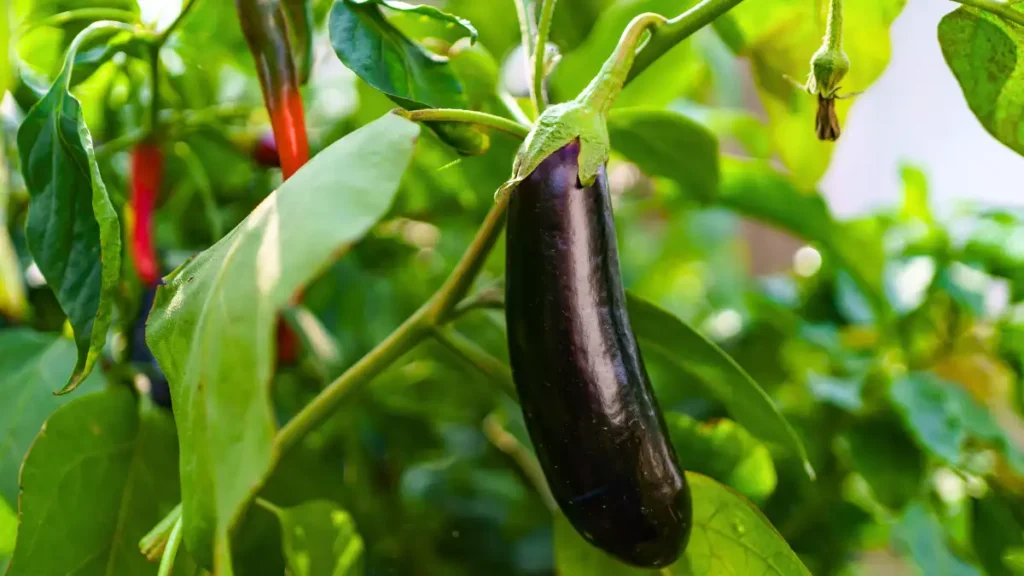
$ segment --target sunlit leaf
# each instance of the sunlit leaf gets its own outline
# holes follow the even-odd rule
[[[753,574],[769,576],[810,576],[809,572],[786,542],[757,508],[738,494],[709,478],[698,474],[686,473],[693,500],[693,527],[689,543],[683,555],[675,564],[660,570],[647,570],[635,568],[621,563],[595,548],[582,539],[563,516],[557,515],[555,523],[556,566],[559,574],[565,576],[587,576],[599,574],[603,576],[669,576],[726,576]]]
[[[178,457],[172,419],[163,411],[147,411],[140,416],[135,397],[130,389],[121,387],[82,396],[61,407],[48,419],[44,430],[34,442],[21,472],[20,523],[16,546],[8,574],[12,576],[48,574],[150,574],[154,568],[138,550],[137,541],[178,501],[177,468]]]
[[[807,473],[814,476],[802,443],[768,395],[734,360],[714,344],[672,314],[632,294],[627,294],[627,305],[631,321],[642,351],[657,353],[679,370],[698,379],[709,394],[724,405],[732,417],[762,441],[784,448],[800,459]]]
[[[1024,32],[1021,27],[987,11],[966,7],[961,7],[943,17],[938,28],[939,41],[946,61],[959,83],[970,108],[987,131],[998,140],[1019,154],[1024,155],[1024,70],[1018,65],[1024,54]],[[1018,1],[1003,3],[1008,9],[1021,11],[1024,3]]]
[[[159,289],[149,321],[147,340],[169,380],[184,459],[182,463],[184,535],[190,550],[201,563],[231,573],[228,535],[278,457],[272,442],[277,427],[271,407],[270,382],[274,365],[274,329],[279,311],[289,302],[294,293],[368,231],[389,209],[412,153],[419,126],[390,114],[350,134],[321,152],[270,196],[225,238],[167,277],[167,285]]]

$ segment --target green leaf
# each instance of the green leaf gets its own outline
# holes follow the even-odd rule
[[[1016,549],[1024,547],[1024,528],[1015,516],[1013,502],[995,490],[990,490],[983,498],[972,500],[971,540],[979,561],[989,576],[1012,576],[1015,572],[1011,569],[1012,563],[1006,562],[1006,558]]]
[[[874,417],[856,421],[845,437],[852,468],[864,478],[878,501],[891,510],[899,510],[921,493],[925,474],[926,461],[923,454],[913,441],[893,418]]]
[[[290,574],[297,576],[342,576],[363,574],[364,542],[357,532],[351,516],[332,502],[320,500],[308,502],[293,508],[275,510],[282,527],[284,551]]]
[[[809,476],[814,475],[802,442],[765,392],[731,357],[688,325],[668,312],[628,292],[627,305],[631,322],[643,352],[656,352],[683,373],[696,377],[710,395],[722,403],[733,417],[748,430],[764,442],[784,448],[799,458]]]
[[[810,576],[809,572],[789,546],[757,508],[741,496],[711,479],[698,474],[686,473],[693,500],[693,527],[689,542],[683,556],[673,565],[660,571],[640,569],[623,564],[590,545],[579,536],[564,517],[559,514],[555,521],[555,555],[557,572],[563,576],[587,576],[599,574],[603,576],[731,576],[735,575],[792,576]]]
[[[815,192],[801,192],[786,178],[765,161],[724,158],[722,165],[722,183],[720,189],[719,202],[740,213],[782,228],[810,242],[817,243],[847,271],[871,300],[876,310],[887,314],[887,305],[883,297],[883,255],[880,237],[867,238],[852,227],[836,222],[823,199]]]
[[[890,399],[903,418],[904,423],[920,444],[936,456],[952,466],[966,467],[969,441],[979,441],[991,445],[1004,454],[1017,473],[1024,473],[1024,456],[1000,428],[991,414],[974,400],[968,391],[958,383],[944,380],[930,373],[914,372],[896,380],[890,388]]]
[[[803,78],[809,71],[809,62],[812,55],[821,45],[828,5],[826,1],[780,0],[776,2],[745,2],[730,11],[729,15],[745,42],[739,52],[751,59],[756,84],[769,119],[769,129],[781,160],[792,172],[794,181],[802,188],[815,185],[827,168],[834,145],[818,141],[814,135],[816,99],[786,81],[783,77]],[[902,10],[906,0],[866,0],[844,4],[844,49],[852,65],[842,84],[841,94],[866,90],[881,75],[890,57],[889,27]],[[851,101],[839,100],[838,109],[841,121]]]
[[[269,197],[226,237],[171,274],[159,290],[148,323],[147,341],[169,379],[184,459],[182,463],[184,535],[191,553],[204,565],[213,565],[215,546],[217,571],[231,572],[228,536],[278,458],[272,442],[276,427],[272,409],[270,383],[274,365],[273,336],[278,314],[299,289],[367,232],[388,210],[413,152],[419,126],[390,113],[341,139],[320,153]]]
[[[0,169],[0,317],[5,317],[18,321],[23,320],[27,310],[27,296],[18,258],[6,226],[7,222],[6,207],[9,187],[7,171]],[[0,141],[0,158],[4,157],[4,146]],[[0,93],[3,93],[2,79],[0,79]]]
[[[386,94],[404,107],[412,109],[427,107],[444,108],[460,108],[465,104],[466,98],[461,85],[445,58],[433,54],[408,38],[386,20],[380,10],[378,0],[337,0],[330,12],[329,28],[332,45],[341,62],[372,87]]]
[[[719,419],[706,423],[701,423],[683,414],[667,413],[665,419],[681,467],[688,471],[703,474],[728,486],[756,502],[763,502],[776,489],[777,477],[775,467],[768,449],[732,420]]]
[[[13,506],[17,505],[18,485],[18,473],[24,457],[47,417],[57,408],[67,403],[68,397],[52,395],[53,384],[62,380],[75,363],[76,351],[73,343],[59,336],[22,330],[0,331],[0,397],[4,399],[0,406],[0,497]],[[98,384],[102,377],[94,374],[89,378],[88,385]]]
[[[710,200],[715,196],[719,183],[718,144],[716,138],[703,126],[681,114],[666,110],[636,109],[615,109],[608,116],[608,129],[613,148],[637,165],[648,175],[666,177],[679,185],[683,192],[704,200]]]
[[[100,23],[86,28],[71,45],[61,72],[44,98],[30,110],[18,133],[18,142],[24,176],[31,198],[26,227],[28,245],[36,263],[71,323],[78,351],[78,360],[62,393],[71,392],[88,376],[101,352],[111,320],[111,307],[120,273],[121,235],[118,217],[103,182],[93,149],[91,134],[85,124],[80,103],[68,90],[77,48],[93,34],[105,34],[121,26]]]
[[[938,33],[941,48],[946,61],[960,85],[969,107],[987,131],[998,140],[1019,154],[1024,155],[1024,70],[1017,65],[1024,54],[1024,33],[1019,26],[987,11],[962,7],[943,17],[939,24]],[[1021,10],[1022,2],[1006,2],[1007,9]]]
[[[981,576],[979,571],[953,554],[946,542],[941,525],[922,503],[914,503],[893,528],[893,536],[908,552],[922,574],[930,576]]]
[[[172,419],[167,413],[155,409],[140,416],[133,391],[121,387],[79,397],[58,409],[47,421],[45,429],[34,442],[21,472],[20,522],[18,538],[8,575],[71,574],[150,574],[154,569],[136,547],[138,540],[178,501],[177,468],[177,450]]]
[[[460,29],[465,34],[475,43],[478,37],[478,33],[469,20],[444,12],[433,6],[422,4],[411,4],[397,0],[346,0],[354,4],[363,5],[379,5],[400,12],[416,15],[420,17],[438,21],[448,27]]]

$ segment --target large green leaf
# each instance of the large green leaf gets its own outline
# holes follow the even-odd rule
[[[407,108],[435,107],[440,108],[457,108],[465,104],[466,99],[461,85],[445,58],[433,54],[409,38],[389,23],[381,12],[377,0],[337,0],[331,10],[329,24],[331,43],[339,59],[358,76],[376,89],[388,95]]]
[[[278,457],[272,444],[276,427],[270,399],[274,352],[274,329],[278,313],[302,287],[387,213],[412,154],[419,126],[390,113],[351,134],[321,152],[270,196],[226,237],[171,274],[158,291],[146,339],[169,379],[183,454],[182,473],[184,532],[190,551],[205,565],[216,563],[218,573],[232,573],[228,537]]]
[[[923,447],[950,465],[960,467],[968,465],[968,448],[971,441],[992,445],[1004,454],[1017,473],[1024,474],[1024,455],[1006,435],[992,416],[983,406],[979,405],[965,388],[958,383],[944,380],[931,373],[915,372],[907,375],[894,382],[890,389],[890,398],[904,420],[905,425]]]
[[[153,573],[153,567],[138,550],[136,543],[178,501],[177,450],[172,419],[164,411],[150,410],[140,416],[134,393],[126,387],[84,395],[61,407],[47,420],[45,430],[34,442],[21,472],[20,524],[17,542],[8,575],[72,574],[81,575],[104,574],[132,575]]]
[[[648,175],[666,177],[678,184],[684,193],[705,200],[713,198],[719,186],[718,144],[714,135],[700,124],[677,112],[666,110],[640,109],[616,109],[608,117],[608,129],[613,148],[637,165]]]
[[[427,4],[412,4],[397,0],[347,0],[353,4],[378,5],[400,13],[407,14],[421,20],[430,20],[438,22],[445,27],[458,30],[461,35],[468,36],[473,43],[477,40],[478,32],[468,20],[442,11],[435,7]]]
[[[826,170],[834,144],[819,142],[814,135],[816,99],[786,81],[782,75],[803,79],[808,72],[810,57],[821,45],[828,5],[827,0],[779,0],[774,2],[744,2],[729,12],[729,16],[744,42],[735,48],[752,59],[755,80],[768,116],[771,135],[780,158],[792,172],[795,181],[802,187],[812,187]],[[866,0],[844,4],[844,48],[851,62],[850,70],[842,84],[842,93],[866,90],[881,74],[888,62],[890,54],[889,28],[904,6],[906,0]],[[844,116],[849,101],[839,101],[840,117]]]
[[[0,497],[13,506],[17,505],[18,473],[24,457],[47,417],[57,408],[67,402],[68,397],[52,395],[53,384],[62,380],[75,363],[76,351],[73,343],[59,336],[22,330],[0,331],[0,403]],[[98,373],[89,377],[90,384],[102,380]]]
[[[742,214],[779,227],[803,239],[817,244],[836,260],[841,267],[847,270],[872,302],[876,310],[886,314],[887,305],[883,297],[883,273],[884,257],[880,237],[866,238],[850,227],[835,221],[822,197],[816,192],[803,192],[795,187],[791,181],[776,170],[765,160],[744,160],[726,157],[722,163],[722,182],[718,199],[724,205]]]
[[[730,487],[756,502],[763,502],[776,489],[777,477],[775,467],[768,449],[734,421],[727,419],[718,419],[705,423],[699,422],[683,414],[669,413],[664,416],[681,467],[688,471],[705,475]]]
[[[103,182],[93,149],[91,136],[83,118],[80,102],[68,92],[76,49],[93,34],[107,34],[118,26],[100,23],[86,28],[73,42],[66,57],[63,69],[44,98],[30,110],[18,133],[18,141],[24,177],[31,197],[26,229],[29,248],[37,265],[70,321],[78,350],[78,360],[62,393],[69,392],[79,385],[92,369],[103,347],[111,320],[111,307],[120,273],[121,255],[121,234],[117,215]]]
[[[938,29],[939,40],[946,62],[958,80],[970,109],[989,133],[1019,154],[1024,155],[1024,33],[1021,27],[983,10],[962,7],[942,17]],[[1006,2],[1007,9],[1023,10],[1024,2]]]
[[[622,564],[589,544],[580,537],[563,516],[557,515],[555,523],[555,545],[556,567],[560,576],[637,576],[641,575],[704,576],[760,575],[767,576],[810,576],[809,572],[790,547],[755,506],[733,491],[709,478],[698,474],[686,473],[693,500],[693,527],[689,543],[682,557],[674,564],[662,570],[645,570]]]
[[[553,72],[550,86],[553,98],[558,102],[576,97],[598,72],[604,62],[612,53],[628,23],[640,13],[653,12],[670,18],[682,13],[696,2],[689,0],[625,0],[614,3],[602,12],[586,40],[573,51],[565,55]],[[639,106],[659,108],[664,107],[697,81],[703,64],[696,54],[691,41],[684,41],[665,54],[626,87],[615,102],[619,106]]]
[[[628,293],[627,304],[631,322],[643,351],[657,353],[678,370],[697,379],[706,389],[709,395],[721,402],[735,419],[754,435],[767,443],[786,449],[799,459],[810,476],[813,472],[802,443],[790,425],[779,412],[772,400],[748,374],[727,354],[677,317],[647,301]]]
[[[282,526],[283,546],[290,573],[295,576],[355,576],[363,573],[362,567],[364,548],[363,540],[357,532],[351,516],[332,502],[319,500],[307,502],[297,507],[275,510]]]

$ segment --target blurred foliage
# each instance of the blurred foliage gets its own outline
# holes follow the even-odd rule
[[[611,118],[614,157],[610,167],[623,278],[632,294],[657,305],[671,322],[665,338],[635,322],[646,362],[681,462],[716,499],[695,504],[707,524],[694,543],[709,542],[716,501],[730,511],[722,530],[776,529],[792,549],[778,552],[793,574],[839,575],[870,572],[877,556],[924,574],[1020,574],[1024,556],[1024,211],[967,205],[932,213],[924,172],[903,166],[904,196],[878,212],[840,223],[813,188],[832,151],[813,135],[813,102],[784,83],[781,74],[800,75],[820,38],[826,2],[749,1],[672,50],[627,88]],[[444,346],[427,339],[357,392],[276,467],[231,542],[244,563],[235,568],[305,573],[583,575],[606,563],[550,512],[529,466],[530,448],[518,407],[495,382]],[[92,527],[124,519],[124,541],[98,544],[106,558],[119,559],[176,501],[179,491],[168,419],[145,399],[128,403],[122,388],[152,384],[131,358],[130,329],[138,318],[142,290],[127,254],[110,298],[112,328],[92,342],[98,366],[76,398],[54,398],[76,363],[67,315],[31,254],[30,190],[16,133],[61,72],[65,49],[92,18],[54,18],[85,7],[164,28],[178,14],[176,2],[16,0],[0,14],[0,65],[0,261],[0,567],[13,552],[29,561],[58,562],[38,546],[74,541],[81,558],[103,534]],[[495,133],[488,153],[464,158],[438,133],[423,129],[389,210],[341,257],[322,267],[291,316],[309,345],[300,363],[278,369],[269,387],[274,412],[258,416],[280,426],[416,311],[441,285],[493,204],[493,193],[509,175],[517,141]],[[256,76],[231,3],[200,0],[159,53],[159,116],[167,160],[154,224],[166,274],[224,238],[280,184],[280,171],[253,163],[250,146],[269,129]],[[448,0],[430,3],[471,23],[480,39],[470,47],[460,21],[390,9],[387,2],[313,1],[313,68],[302,95],[314,154],[401,104],[431,105],[432,99],[393,89],[398,77],[382,74],[375,90],[337,57],[339,17],[352,17],[365,33],[391,37],[398,55],[436,72],[440,101],[509,116],[495,90],[526,86],[514,56],[520,42],[513,1]],[[146,129],[152,90],[146,42],[83,44],[61,101],[78,101],[87,134],[77,133],[73,156],[92,146],[96,169],[124,229],[129,160],[124,138]],[[961,8],[939,26],[944,52],[973,109],[993,134],[1019,151],[1019,72],[1007,67],[1022,40],[1013,26]],[[649,10],[675,16],[692,3],[672,0],[559,0],[551,37],[562,55],[549,84],[554,101],[571,98],[595,73],[631,16]],[[850,3],[846,49],[853,63],[848,90],[864,90],[876,79],[888,60],[888,27],[903,6],[896,0]],[[61,534],[22,522],[22,532],[47,536],[35,545],[18,535],[16,487],[18,468],[45,476],[64,471],[91,491],[72,494],[63,485],[22,486],[22,508],[69,502]],[[751,219],[801,240],[791,265],[757,276],[752,270]],[[504,314],[492,306],[467,311],[452,326],[493,357],[505,363]],[[500,240],[475,285],[481,292],[501,285],[504,252]],[[91,433],[113,447],[86,467],[72,443]],[[103,500],[151,481],[153,497],[124,509]],[[736,360],[729,371],[702,364],[718,346]],[[117,574],[155,574],[156,566],[133,556]],[[768,394],[745,407],[729,394],[759,386]],[[997,51],[998,78],[975,65]],[[692,574],[715,573],[715,557],[701,557]],[[751,79],[764,109],[745,109]],[[339,184],[360,166],[331,166]],[[119,474],[136,451],[141,455],[133,474]],[[808,479],[799,445],[818,477]],[[28,450],[48,414],[47,433]],[[995,90],[1015,79],[1017,91]]]

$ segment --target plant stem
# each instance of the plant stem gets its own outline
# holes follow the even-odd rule
[[[170,576],[172,572],[176,555],[182,539],[182,517],[179,515],[172,529],[159,565],[157,576]]]
[[[489,380],[498,384],[506,394],[513,398],[518,398],[509,368],[506,364],[493,356],[453,328],[434,326],[433,333],[436,340],[476,369]]]
[[[535,30],[532,15],[527,10],[527,4],[528,0],[513,0],[516,7],[520,28],[524,65],[525,76],[529,82],[531,76],[530,65],[531,62]],[[533,93],[533,85],[531,81],[531,98],[535,104],[538,100]],[[539,111],[535,111],[535,115],[539,115]]]
[[[842,0],[830,0],[828,16],[827,17],[826,32],[823,40],[829,49],[836,51],[842,51],[843,27],[843,9]]]
[[[485,418],[482,426],[485,435],[492,444],[512,459],[530,483],[534,486],[547,508],[554,514],[558,510],[558,506],[551,492],[543,472],[534,456],[510,433],[505,429],[502,423],[494,413]]]
[[[500,131],[522,139],[529,133],[529,129],[514,121],[487,113],[460,109],[424,109],[411,111],[398,111],[401,115],[415,122],[452,122],[467,123],[485,127]]]
[[[637,16],[631,21],[622,35],[612,55],[607,59],[599,72],[587,87],[577,96],[577,101],[586,103],[604,115],[610,109],[616,97],[627,81],[637,55],[637,48],[645,33],[650,30],[652,33],[667,22],[663,16],[652,13],[645,13]]]
[[[165,43],[174,31],[183,21],[194,6],[198,4],[198,0],[183,0],[183,4],[178,16],[170,24],[165,30],[160,33],[157,43],[160,47]]]
[[[160,100],[159,96],[160,86],[159,78],[160,74],[160,44],[155,44],[151,47],[150,58],[151,91],[150,108],[148,117],[149,121],[147,128],[148,136],[154,137],[160,125],[159,118],[159,106]]]
[[[532,78],[533,84],[532,93],[538,114],[542,113],[547,105],[547,97],[544,87],[546,71],[546,49],[554,12],[558,0],[544,0],[540,16],[535,47],[533,54],[533,71]]]
[[[952,0],[963,5],[969,6],[983,10],[998,16],[1017,25],[1024,26],[1024,12],[1012,8],[1008,3],[995,0]]]
[[[737,5],[744,0],[704,0],[684,13],[668,21],[662,26],[652,31],[652,35],[638,53],[626,80],[626,84],[640,74],[655,61],[685,39]]]

